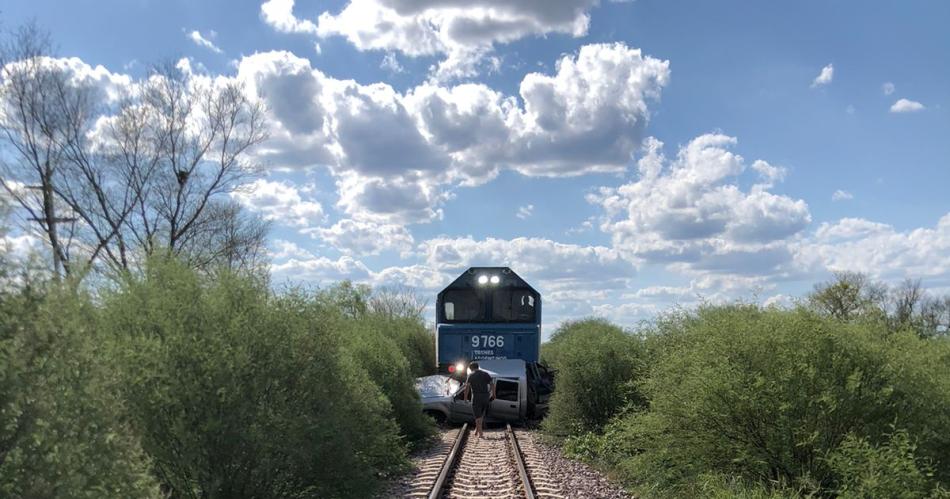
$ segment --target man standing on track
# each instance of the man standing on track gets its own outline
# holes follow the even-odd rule
[[[469,372],[464,389],[465,391],[464,396],[465,400],[469,400],[470,392],[472,396],[472,406],[476,424],[476,434],[478,438],[482,438],[483,421],[491,401],[495,400],[495,387],[492,381],[492,377],[486,371],[480,370],[477,362],[472,362],[469,366]]]

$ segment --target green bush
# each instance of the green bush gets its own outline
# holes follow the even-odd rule
[[[35,498],[63,498],[160,497],[158,483],[149,473],[149,461],[142,450],[139,440],[128,424],[123,405],[115,395],[117,381],[97,355],[100,337],[94,327],[94,311],[88,299],[65,288],[28,285],[19,290],[0,292],[0,497]]]
[[[828,459],[830,466],[839,477],[837,491],[841,499],[858,499],[884,497],[896,499],[908,499],[938,496],[941,492],[933,487],[930,478],[934,473],[931,466],[916,456],[916,447],[905,430],[897,430],[885,444],[875,446],[864,438],[848,435],[839,447]]]
[[[740,305],[704,308],[664,319],[656,328],[657,357],[643,388],[650,401],[649,411],[627,415],[623,424],[629,441],[636,444],[616,463],[626,477],[644,488],[674,491],[708,472],[764,484],[788,484],[801,490],[832,491],[846,477],[825,458],[840,448],[849,433],[875,444],[883,441],[895,425],[919,443],[916,450],[920,458],[934,463],[938,480],[945,484],[950,464],[950,373],[946,345],[900,334],[888,334],[883,325],[845,323],[802,310],[785,311]]]
[[[415,378],[429,374],[433,370],[435,354],[432,336],[418,317],[374,312],[370,306],[371,288],[345,281],[322,290],[316,294],[313,309],[324,321],[333,320],[335,324],[331,328],[344,339],[345,345],[363,371],[379,386],[389,402],[392,417],[399,427],[399,433],[404,437],[411,448],[418,447],[434,434],[434,427],[430,419],[423,414],[420,399],[414,383]]]
[[[570,435],[563,439],[562,444],[562,450],[566,456],[575,459],[592,463],[599,461],[606,456],[607,437],[603,434],[592,432],[588,432],[577,435]]]
[[[696,478],[696,480],[685,487],[681,497],[698,497],[708,499],[791,499],[803,497],[800,492],[783,486],[775,486],[767,487],[760,483],[733,476],[711,473],[704,473]]]
[[[209,283],[175,263],[151,261],[144,278],[129,278],[119,290],[104,298],[102,325],[113,337],[111,352],[124,378],[122,393],[154,464],[154,473],[175,497],[366,497],[378,487],[380,477],[405,468],[405,449],[398,436],[388,400],[348,349],[349,343],[336,327],[338,320],[314,307],[313,300],[300,292],[274,296],[263,283],[222,273]]]
[[[394,338],[399,337],[392,333],[394,321],[382,318],[370,316],[359,320],[347,320],[340,326],[340,330],[349,342],[349,347],[354,354],[359,365],[381,389],[390,403],[394,420],[398,424],[401,435],[405,436],[410,447],[417,447],[433,435],[435,428],[430,418],[423,414],[420,398],[414,382],[415,377],[409,363],[399,347],[401,343]]]
[[[411,375],[417,377],[433,374],[435,370],[435,342],[433,332],[425,326],[424,320],[415,310],[407,305],[406,301],[412,299],[412,295],[403,295],[392,291],[374,295],[372,289],[365,285],[355,285],[347,280],[317,292],[316,302],[329,314],[336,314],[359,323],[371,323],[375,334],[390,338],[407,361]]]
[[[599,430],[615,415],[627,406],[642,404],[643,399],[635,383],[643,372],[645,359],[642,341],[602,319],[587,319],[566,323],[553,334],[551,340],[543,346],[542,360],[556,370],[556,389],[552,397],[548,416],[543,427],[550,433],[557,436],[579,435],[586,432]]]
[[[413,377],[420,377],[435,374],[435,338],[432,330],[427,328],[421,320],[408,317],[390,317],[375,315],[369,319],[379,331],[391,339],[399,349],[408,362],[409,371]]]

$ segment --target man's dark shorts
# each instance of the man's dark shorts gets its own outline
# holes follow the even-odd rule
[[[486,416],[488,408],[490,404],[490,397],[488,393],[473,393],[472,406],[475,419]]]

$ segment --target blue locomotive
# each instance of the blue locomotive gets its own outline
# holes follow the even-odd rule
[[[469,361],[493,359],[519,359],[529,363],[537,363],[539,359],[541,324],[541,295],[508,267],[471,267],[438,294],[436,305],[437,339],[437,364],[440,372],[452,374],[464,369]]]

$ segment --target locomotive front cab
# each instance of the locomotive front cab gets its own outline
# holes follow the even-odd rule
[[[538,362],[540,346],[541,306],[541,295],[510,269],[506,267],[473,267],[465,272],[438,295],[436,306],[437,338],[437,360],[439,372],[462,375],[467,363],[474,360],[501,359],[519,359],[529,362]]]

